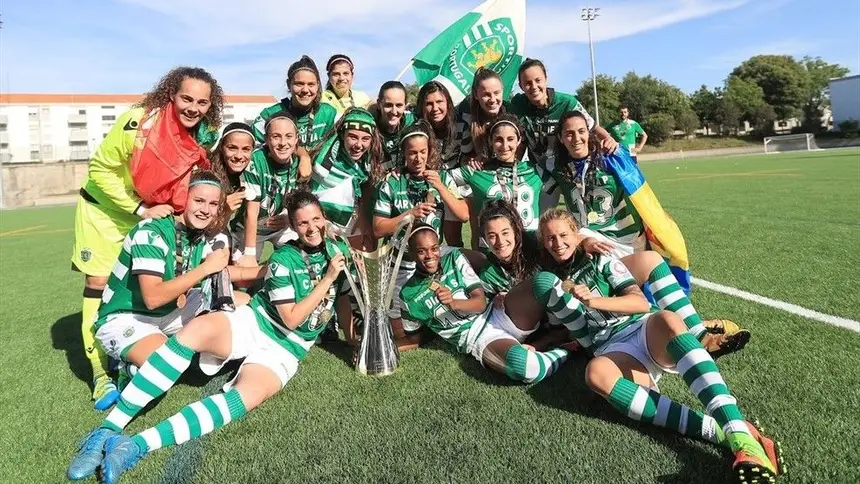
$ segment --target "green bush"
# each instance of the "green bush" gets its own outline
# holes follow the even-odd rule
[[[674,118],[670,114],[662,113],[658,113],[647,116],[642,123],[642,127],[648,135],[648,141],[656,144],[660,144],[670,138],[676,123]]]
[[[860,122],[854,119],[850,119],[839,123],[839,129],[842,134],[844,138],[856,138],[858,135],[858,131],[860,131]]]

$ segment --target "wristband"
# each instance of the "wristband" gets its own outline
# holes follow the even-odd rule
[[[256,256],[256,247],[245,247],[243,251],[243,255],[248,256]]]
[[[143,203],[142,201],[135,210],[134,214],[141,217],[143,216],[143,214],[147,208]]]

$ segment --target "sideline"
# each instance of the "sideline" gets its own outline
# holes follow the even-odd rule
[[[793,304],[773,299],[738,289],[703,280],[692,276],[691,280],[692,284],[717,292],[733,296],[767,306],[779,309],[790,313],[860,333],[860,322],[815,311]]]

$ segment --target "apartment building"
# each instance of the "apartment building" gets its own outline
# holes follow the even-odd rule
[[[140,94],[0,94],[0,163],[19,163],[77,161],[86,161],[112,127],[119,116],[142,98]],[[224,122],[249,121],[255,118],[261,110],[275,102],[271,95],[227,95],[223,114]]]

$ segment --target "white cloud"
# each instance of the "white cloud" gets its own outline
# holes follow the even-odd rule
[[[786,39],[758,45],[738,48],[733,48],[727,52],[713,56],[707,59],[697,67],[702,69],[706,69],[726,71],[731,70],[745,60],[756,55],[791,55],[797,57],[812,53],[822,45],[817,41],[794,39]]]

